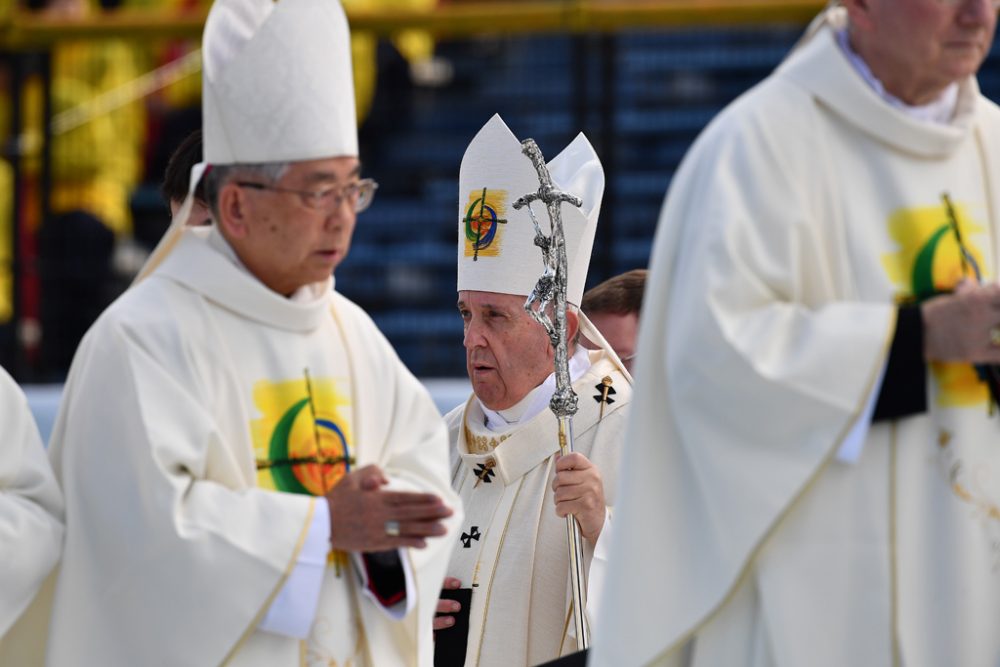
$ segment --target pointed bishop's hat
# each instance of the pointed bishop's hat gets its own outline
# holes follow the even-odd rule
[[[532,292],[544,269],[541,250],[534,245],[535,231],[527,206],[515,211],[513,204],[519,197],[539,191],[539,179],[533,164],[521,151],[520,142],[498,115],[494,115],[475,136],[467,148],[460,168],[458,224],[458,290],[484,291],[526,296]],[[583,200],[580,209],[568,203],[562,203],[561,212],[567,251],[567,302],[579,306],[584,291],[605,183],[603,167],[591,144],[581,132],[548,166],[555,187]],[[536,201],[531,206],[543,232],[548,236],[552,229],[543,203]]]
[[[206,22],[203,41],[203,119],[205,160],[210,164],[225,164],[294,161],[358,155],[356,118],[348,23],[338,0],[216,0]]]

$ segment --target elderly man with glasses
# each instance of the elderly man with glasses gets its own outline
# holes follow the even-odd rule
[[[1000,110],[980,93],[975,76],[993,44],[998,2],[990,0],[844,0],[821,14],[786,60],[768,79],[724,110],[699,139],[673,181],[662,213],[639,335],[638,374],[604,603],[600,611],[591,664],[790,665],[1000,665],[1000,465],[997,366],[1000,361]]]
[[[342,8],[332,0],[217,0],[208,17],[204,37],[204,157],[208,166],[196,166],[187,200],[138,283],[101,316],[76,354],[51,446],[55,473],[66,491],[68,522],[65,556],[57,581],[47,657],[50,665],[430,665],[433,661],[432,620],[460,512],[449,482],[446,428],[429,397],[362,311],[333,290],[332,274],[347,254],[357,214],[370,204],[377,185],[360,176],[347,25]],[[198,176],[202,174],[213,221],[207,226],[189,226]]]

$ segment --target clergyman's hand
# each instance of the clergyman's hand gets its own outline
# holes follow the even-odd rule
[[[582,536],[593,544],[597,541],[604,524],[606,508],[602,478],[596,465],[579,452],[574,452],[564,456],[557,456],[555,469],[556,473],[552,484],[556,513],[559,517],[565,517],[570,514],[574,515],[579,525]]]
[[[461,605],[458,601],[440,598],[437,603],[436,610],[437,614],[448,614],[434,617],[432,626],[435,631],[449,628],[453,626],[455,622],[455,618],[451,614],[458,613],[461,609]],[[446,577],[443,583],[443,589],[448,590],[454,590],[461,587],[461,580],[451,577]]]
[[[346,474],[326,496],[330,510],[331,532],[331,545],[334,550],[364,552],[385,551],[403,547],[424,548],[428,537],[441,536],[447,532],[441,520],[454,514],[437,495],[425,493],[388,491],[382,488],[389,482],[377,466],[369,465]]]
[[[1000,363],[1000,341],[992,341],[991,329],[1000,328],[1000,284],[979,285],[967,280],[959,284],[952,294],[937,296],[926,301],[920,306],[924,327],[924,353],[927,361],[943,361],[981,363]]]

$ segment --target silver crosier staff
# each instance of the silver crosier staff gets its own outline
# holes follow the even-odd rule
[[[567,291],[567,255],[560,207],[565,202],[577,207],[582,206],[582,199],[560,191],[555,187],[541,152],[534,140],[529,138],[521,142],[522,153],[530,159],[538,174],[540,186],[537,192],[524,195],[514,202],[513,209],[527,208],[535,229],[534,243],[542,250],[544,270],[525,304],[525,309],[546,331],[554,351],[556,390],[549,405],[558,420],[558,439],[561,456],[573,451],[572,417],[578,410],[578,398],[571,386],[568,363],[568,345],[566,323]],[[574,620],[578,650],[589,647],[589,633],[585,617],[586,593],[583,583],[582,542],[578,523],[572,514],[566,517]],[[551,235],[545,236],[529,204],[537,200],[544,203],[550,220]],[[554,323],[547,313],[547,308],[554,300]]]

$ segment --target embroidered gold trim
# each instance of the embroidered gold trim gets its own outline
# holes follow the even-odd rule
[[[284,572],[258,612],[253,618],[250,625],[224,658],[221,664],[226,665],[232,660],[258,626],[297,563],[299,555],[308,535],[311,526],[316,504],[316,497],[311,497],[306,519],[301,530],[299,538]]]
[[[348,589],[352,620],[356,633],[356,638],[353,655],[344,660],[343,667],[352,667],[357,659],[361,660],[360,664],[371,665],[370,647],[368,646],[361,612],[358,606],[358,581],[354,578],[350,578],[346,581]],[[312,665],[323,665],[323,667],[339,667],[338,661],[330,656],[328,647],[319,645],[314,638],[311,630],[309,639],[301,641],[303,654],[302,659],[304,666]]]
[[[503,442],[509,438],[509,434],[505,434],[495,437],[475,435],[468,431],[468,426],[465,424],[466,434],[466,442],[469,453],[476,454],[488,454],[492,452]]]
[[[360,394],[356,391],[355,380],[356,375],[354,366],[353,355],[346,354],[348,373],[347,377],[349,390],[352,396],[351,407],[356,443],[355,456],[361,461],[361,454],[360,445],[361,441],[360,400]],[[348,576],[351,593],[351,604],[358,636],[356,645],[355,656],[361,656],[363,650],[367,663],[371,663],[371,652],[366,635],[364,625],[358,605],[356,583]],[[344,345],[347,345],[349,338],[346,334],[346,330],[332,301],[329,309]],[[345,552],[342,564],[345,569],[350,560]]]
[[[566,617],[559,647],[558,657],[563,657],[563,647],[568,637],[568,632],[571,620],[573,618],[574,608],[573,600],[570,598]]]
[[[352,428],[355,434],[355,457],[351,457],[350,464],[354,466],[356,458],[360,455],[357,443],[359,443],[360,427],[358,403],[359,395],[355,390],[354,378],[356,377],[354,368],[353,355],[348,352],[344,355],[347,366],[347,390],[351,398]],[[335,575],[339,578],[347,566],[348,557],[345,552],[335,551],[328,554],[328,562],[332,562],[335,567]],[[348,338],[344,327],[331,301],[329,309],[332,319],[338,331],[342,344],[347,347]]]
[[[353,355],[348,352],[345,356],[347,367],[347,383],[348,391],[351,396],[352,427],[355,434],[356,443],[362,442],[360,436],[361,424],[359,417],[359,395],[356,389],[354,380],[356,376],[354,366]],[[343,344],[346,348],[348,340],[344,327],[331,301],[329,311],[336,326]],[[355,453],[356,458],[360,460],[360,450],[356,448]],[[355,446],[359,448],[359,443]]]
[[[490,606],[490,601],[492,590],[492,586],[498,564],[499,564],[506,536],[525,478],[522,476],[515,496],[511,504],[499,542],[496,550],[496,554],[493,560],[494,564],[490,574],[490,578],[486,590],[486,596],[477,650],[476,662],[477,666],[481,661],[481,654],[483,646],[483,639],[485,632]],[[478,576],[479,561],[477,561],[476,573]]]

